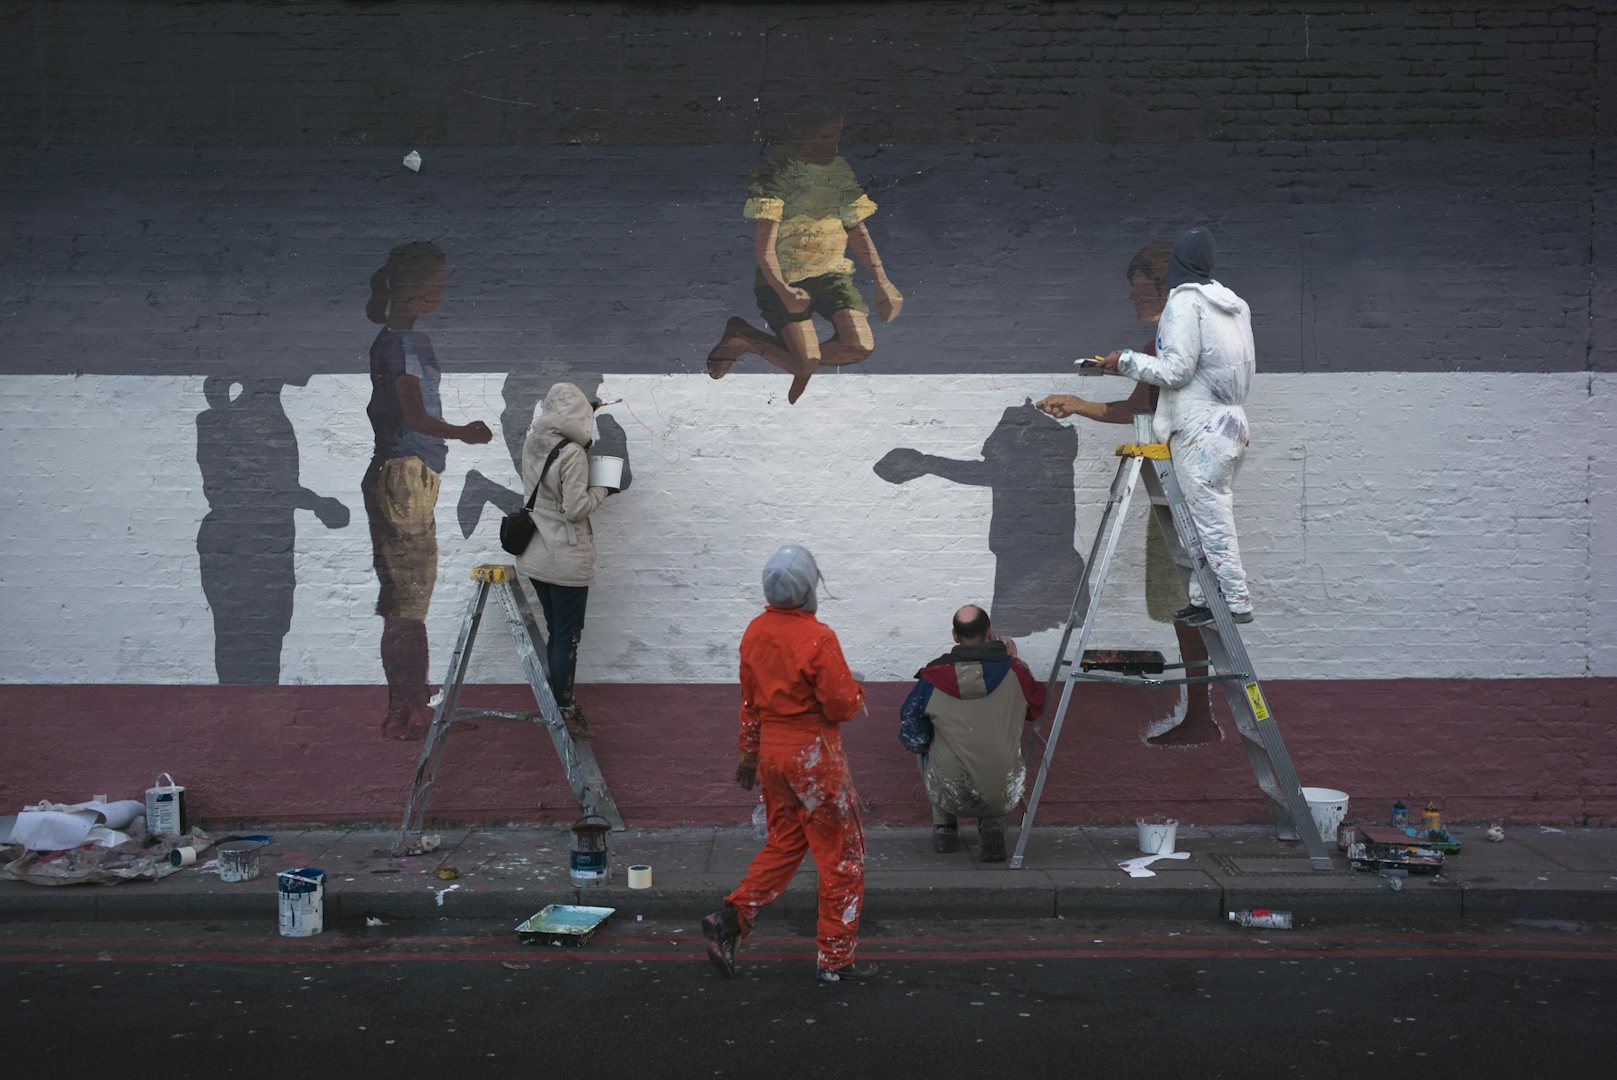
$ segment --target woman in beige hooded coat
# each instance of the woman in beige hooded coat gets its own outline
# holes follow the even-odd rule
[[[547,636],[547,663],[552,689],[571,733],[587,738],[589,725],[574,700],[573,685],[589,590],[595,579],[596,553],[590,516],[615,489],[589,485],[586,449],[593,438],[593,407],[581,390],[571,383],[557,383],[549,390],[526,435],[522,452],[522,474],[525,491],[534,495],[531,514],[538,531],[517,561],[518,570],[531,579],[544,613]]]

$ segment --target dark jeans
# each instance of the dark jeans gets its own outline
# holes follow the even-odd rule
[[[552,690],[559,706],[565,708],[573,705],[573,687],[580,641],[584,624],[589,587],[560,586],[530,579],[541,604],[546,624],[547,652],[547,666]]]

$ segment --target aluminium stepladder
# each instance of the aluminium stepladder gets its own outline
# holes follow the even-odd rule
[[[486,716],[541,722],[549,733],[582,815],[603,817],[618,832],[626,828],[589,746],[571,738],[551,690],[542,659],[543,651],[532,606],[523,590],[513,564],[482,564],[471,570],[476,587],[469,601],[437,706],[425,740],[393,855],[398,856],[419,850],[419,839],[450,727],[457,721]],[[498,593],[508,628],[538,705],[537,713],[484,709],[457,710],[457,704],[490,592]]]
[[[1121,444],[1116,449],[1120,461],[1046,687],[1047,702],[1060,684],[1061,694],[1046,737],[1035,725],[1034,740],[1043,750],[1009,869],[1020,869],[1065,717],[1079,681],[1100,681],[1142,686],[1216,682],[1222,686],[1240,739],[1280,840],[1301,839],[1314,870],[1333,869],[1325,843],[1313,820],[1276,723],[1263,696],[1260,684],[1203,550],[1165,444]],[[1209,676],[1168,679],[1099,670],[1083,671],[1080,664],[1095,624],[1098,606],[1135,490],[1142,478],[1164,537],[1185,583],[1193,577],[1201,587],[1214,620],[1201,628],[1209,659]],[[1182,662],[1164,668],[1185,668]]]

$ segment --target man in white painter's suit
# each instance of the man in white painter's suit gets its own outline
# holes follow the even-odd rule
[[[1155,357],[1128,349],[1114,351],[1102,360],[1101,367],[1162,388],[1154,416],[1154,437],[1170,446],[1175,471],[1210,566],[1236,623],[1252,622],[1253,606],[1240,556],[1234,518],[1232,487],[1250,441],[1244,405],[1256,367],[1249,305],[1212,276],[1215,254],[1214,239],[1207,229],[1196,226],[1175,239],[1166,282],[1170,291],[1159,323]],[[1213,621],[1202,591],[1193,579],[1189,589],[1190,606],[1176,613],[1176,619],[1195,627]]]

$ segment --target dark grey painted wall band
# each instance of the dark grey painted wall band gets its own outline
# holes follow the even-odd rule
[[[401,149],[304,151],[16,150],[0,166],[9,242],[0,250],[0,372],[305,376],[366,370],[368,279],[395,243],[432,238],[448,253],[454,284],[431,326],[447,369],[507,371],[538,365],[610,372],[699,372],[728,315],[754,316],[750,227],[741,218],[745,175],[759,157],[752,147],[426,148],[419,175],[401,167]],[[871,374],[1070,370],[1072,357],[1138,341],[1124,269],[1140,246],[1199,221],[1213,226],[1220,246],[1218,275],[1252,303],[1262,371],[1617,371],[1610,335],[1613,180],[1585,140],[1512,141],[846,148],[846,157],[880,208],[869,223],[890,274],[908,299],[898,321],[875,324],[876,353],[852,370]],[[1597,153],[1614,162],[1613,139],[1600,139]]]
[[[1342,0],[1338,2],[1134,2],[816,3],[146,3],[37,1],[0,6],[0,143],[15,145],[333,146],[338,145],[752,145],[776,103],[799,103],[809,87],[843,101],[867,145],[1580,136],[1596,131],[1600,77],[1617,59],[1598,42],[1613,9],[1605,0]]]

